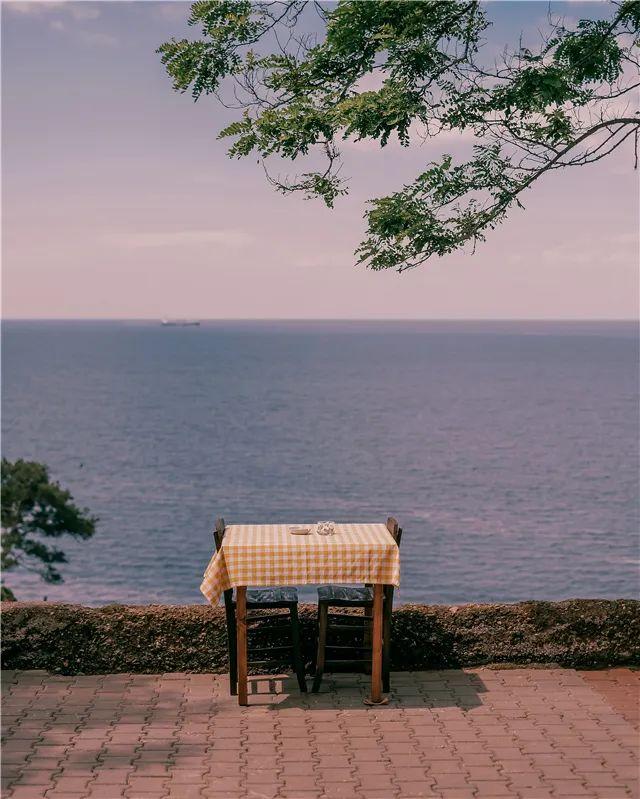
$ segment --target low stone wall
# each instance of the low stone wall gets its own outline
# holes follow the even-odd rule
[[[393,612],[393,670],[414,670],[495,664],[541,664],[583,668],[592,668],[616,665],[640,665],[640,602],[633,600],[569,600],[561,602],[527,602],[514,604],[464,605],[460,607],[404,605]],[[194,672],[224,672],[227,666],[226,635],[224,609],[205,606],[132,606],[114,605],[98,608],[52,603],[3,602],[3,669],[40,669],[67,674]],[[300,608],[307,658],[313,660],[316,606],[303,604]]]

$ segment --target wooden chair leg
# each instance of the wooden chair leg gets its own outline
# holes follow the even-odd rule
[[[391,638],[391,614],[386,602],[385,603],[383,625],[383,656],[382,673],[383,693],[390,693]]]
[[[307,689],[304,664],[301,651],[301,642],[299,626],[298,610],[296,604],[290,608],[291,622],[292,650],[293,656],[293,667],[297,677],[300,691],[306,693]]]
[[[372,646],[372,621],[364,621],[363,646],[370,650]],[[366,662],[363,669],[365,674],[371,674],[371,662]],[[372,608],[364,607],[364,614],[372,614]]]
[[[236,652],[238,664],[237,682],[238,702],[240,706],[248,706],[248,687],[247,676],[248,672],[247,653],[247,604],[246,600],[247,590],[246,586],[238,586],[236,589],[236,639],[237,643]]]
[[[316,693],[319,691],[322,680],[324,669],[326,645],[328,618],[328,606],[320,602],[318,610],[318,639],[314,679],[312,688],[312,692]]]
[[[226,619],[228,642],[229,681],[230,695],[237,696],[237,642],[236,638],[237,634],[236,628],[235,611],[231,602],[225,602]]]

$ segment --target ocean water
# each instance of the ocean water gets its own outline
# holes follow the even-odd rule
[[[282,322],[211,322],[196,328],[163,328],[155,322],[4,322],[3,327],[3,455],[45,461],[56,478],[101,519],[91,542],[65,542],[64,584],[50,587],[27,573],[8,573],[5,580],[20,598],[74,601],[92,605],[108,603],[201,603],[199,580],[212,552],[212,525],[217,514],[232,522],[382,520],[393,513],[403,525],[401,602],[454,603],[578,597],[629,597],[638,595],[638,379],[639,348],[636,325],[624,323]],[[305,588],[300,596],[312,599],[315,589]]]

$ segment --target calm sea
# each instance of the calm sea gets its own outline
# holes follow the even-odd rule
[[[575,597],[629,597],[638,595],[638,375],[639,351],[636,325],[623,323],[441,323],[237,322],[204,323],[200,328],[164,328],[153,322],[5,322],[3,326],[3,455],[48,462],[53,475],[101,519],[92,541],[63,545],[70,558],[62,586],[48,586],[27,574],[10,573],[6,580],[20,598],[75,601],[95,605],[107,603],[203,603],[197,586],[212,551],[211,527],[217,514],[232,522],[379,520],[395,514],[403,526],[401,602],[453,603]]]

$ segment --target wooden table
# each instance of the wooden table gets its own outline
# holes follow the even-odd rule
[[[222,591],[235,587],[238,672],[238,700],[240,705],[248,705],[247,669],[247,611],[246,596],[247,586],[297,585],[334,583],[343,584],[369,584],[373,586],[373,613],[371,681],[371,697],[366,701],[376,704],[383,702],[382,694],[383,594],[385,585],[399,585],[399,550],[396,542],[385,524],[371,523],[336,524],[334,535],[320,536],[313,531],[309,536],[291,535],[288,525],[227,525],[221,550],[212,559],[206,571],[201,590],[211,603],[217,602]]]

